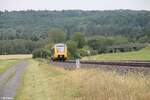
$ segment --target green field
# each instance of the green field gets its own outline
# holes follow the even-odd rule
[[[81,58],[84,60],[150,60],[150,46],[147,47],[142,49],[138,51],[131,52],[119,53],[115,53],[103,54],[87,57]]]
[[[15,100],[148,100],[150,97],[150,76],[145,76],[139,73],[137,74],[129,73],[125,75],[119,75],[118,73],[114,72],[105,71],[98,69],[80,69],[71,71],[67,70],[44,63],[46,62],[41,62],[33,60],[32,60],[26,70],[21,82],[20,88],[18,88],[17,95],[15,96]]]
[[[5,71],[12,66],[18,62],[18,60],[0,60],[0,73],[4,72]]]

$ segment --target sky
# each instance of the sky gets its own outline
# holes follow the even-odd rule
[[[6,10],[10,11],[15,10],[19,11],[20,10],[53,10],[110,10],[123,9],[140,10],[150,10],[150,0],[0,0],[0,10],[2,11]]]

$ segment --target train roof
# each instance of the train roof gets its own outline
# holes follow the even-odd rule
[[[52,47],[61,46],[65,46],[65,44],[63,43],[58,43],[56,44]]]
[[[54,44],[57,45],[66,45],[63,43],[56,43],[58,44]]]
[[[66,47],[66,44],[64,43],[57,43],[56,45],[55,43],[51,49],[56,48],[57,46],[64,47],[62,46]]]

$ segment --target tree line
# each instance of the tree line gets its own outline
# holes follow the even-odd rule
[[[130,42],[128,38],[119,35],[115,36],[98,36],[86,37],[84,33],[78,32],[73,33],[69,38],[68,40],[67,37],[64,31],[58,28],[51,28],[46,39],[46,41],[47,41],[43,47],[35,50],[35,52],[33,52],[34,55],[38,57],[49,57],[46,55],[50,55],[50,49],[54,44],[59,43],[66,43],[68,50],[68,54],[69,58],[73,59],[76,58],[80,58],[84,56],[88,56],[93,55],[105,53],[112,53],[121,52],[134,51],[138,50],[146,46],[148,44],[146,43],[142,43],[138,42],[134,43],[135,42]]]
[[[52,11],[37,11],[29,10],[27,11],[10,11],[0,12],[0,54],[7,54],[28,53],[32,53],[34,49],[41,48],[45,48],[49,49],[53,43],[63,42],[68,44],[70,55],[74,57],[78,57],[86,55],[88,50],[92,54],[120,51],[128,51],[132,49],[123,50],[119,50],[123,48],[122,46],[131,48],[131,44],[137,43],[141,44],[150,43],[150,11],[143,11],[123,10],[101,11],[90,11],[74,10]],[[112,48],[116,48],[118,46],[118,50],[112,50]],[[77,54],[74,54],[75,52],[74,50],[81,53]],[[138,47],[142,47],[140,44]]]

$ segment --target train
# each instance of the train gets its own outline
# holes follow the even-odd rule
[[[54,44],[54,45],[51,49],[51,60],[56,61],[56,60],[61,61],[65,61],[68,57],[67,52],[68,54],[67,45],[64,43],[57,43],[59,44]]]

